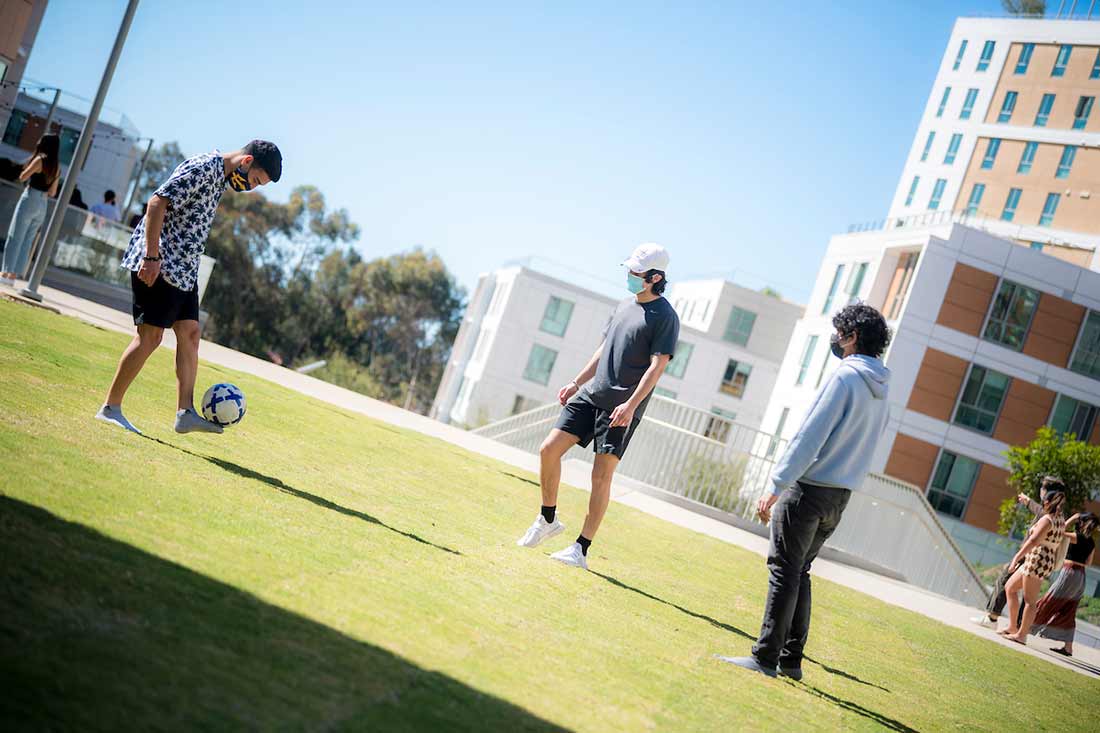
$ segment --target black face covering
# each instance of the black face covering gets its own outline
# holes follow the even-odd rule
[[[248,176],[250,170],[245,170],[240,166],[230,173],[227,179],[228,184],[235,192],[245,192],[251,190],[251,185]]]
[[[842,346],[840,346],[838,335],[834,333],[830,338],[830,346],[832,354],[839,359],[844,359],[844,350]]]

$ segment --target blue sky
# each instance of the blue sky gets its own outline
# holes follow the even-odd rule
[[[358,246],[366,257],[386,255],[418,245],[437,251],[462,284],[471,289],[478,274],[519,256],[538,255],[618,281],[618,264],[636,243],[656,240],[672,253],[670,279],[724,275],[753,288],[769,282],[793,299],[806,299],[828,238],[853,222],[884,217],[955,16],[1000,11],[1000,0],[801,3],[458,3],[238,0],[234,2],[143,0],[106,101],[157,141],[177,140],[188,154],[237,147],[253,137],[271,138],[284,150],[284,180],[266,191],[281,200],[295,184],[315,184],[363,228]],[[26,76],[92,98],[125,5],[124,0],[50,0]]]

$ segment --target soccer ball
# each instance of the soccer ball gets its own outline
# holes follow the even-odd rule
[[[245,398],[242,391],[235,385],[228,383],[219,383],[210,387],[206,392],[202,400],[202,415],[208,421],[223,426],[235,425],[243,419],[246,411]]]

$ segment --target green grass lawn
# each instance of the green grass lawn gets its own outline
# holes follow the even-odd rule
[[[714,653],[746,653],[760,620],[766,571],[758,556],[613,503],[592,554],[589,574],[548,560],[572,533],[534,551],[513,545],[538,509],[534,477],[436,440],[367,419],[255,378],[203,365],[199,390],[219,379],[237,382],[249,399],[248,417],[224,436],[173,434],[174,382],[171,352],[156,353],[128,397],[127,414],[149,437],[131,435],[92,420],[126,337],[45,312],[0,301],[0,720],[10,729],[250,729],[695,731],[844,729],[1030,731],[1096,729],[1085,713],[1100,706],[1100,683],[828,582],[816,582],[814,623],[804,684],[751,675],[715,661]],[[559,507],[572,531],[582,520],[588,495],[565,487]]]

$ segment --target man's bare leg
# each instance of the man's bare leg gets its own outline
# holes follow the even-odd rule
[[[178,433],[200,432],[223,433],[223,428],[219,425],[206,421],[194,408],[194,393],[198,364],[198,352],[201,334],[199,323],[194,320],[182,320],[175,323],[173,327],[177,341],[176,355],[177,391],[177,410],[175,429]]]
[[[576,436],[554,428],[540,446],[540,483],[542,499],[540,514],[523,536],[517,541],[517,545],[527,547],[535,547],[545,540],[562,532],[566,526],[556,517],[556,505],[561,473],[561,460],[564,454],[579,441]]]
[[[581,533],[585,539],[592,541],[596,534],[604,517],[609,504],[612,479],[619,463],[619,459],[614,454],[596,454],[591,476],[592,480],[589,508]]]
[[[129,387],[140,372],[148,358],[160,344],[163,334],[163,328],[146,324],[137,325],[136,334],[121,356],[115,375],[109,388],[105,403],[95,415],[96,419],[116,425],[132,432],[140,434],[140,430],[133,426],[122,413],[121,404]]]

